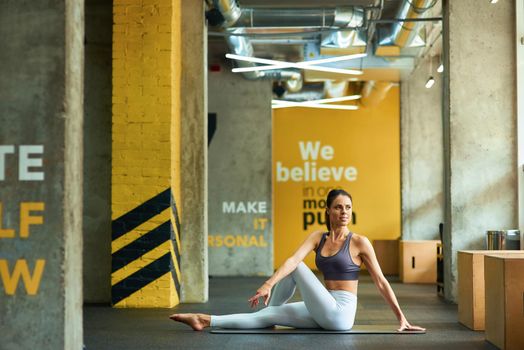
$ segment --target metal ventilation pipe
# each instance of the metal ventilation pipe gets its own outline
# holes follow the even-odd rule
[[[302,85],[302,75],[296,71],[272,70],[274,71],[255,71],[242,73],[245,78],[250,80],[261,79],[281,80],[286,81],[287,87],[293,90],[300,89]],[[238,19],[241,11],[237,4],[236,0],[213,0],[216,7],[221,13],[224,18],[222,26],[226,28],[235,23]],[[226,37],[226,41],[231,51],[237,55],[246,56],[253,56],[253,46],[247,37],[243,36],[236,36],[232,35]],[[254,67],[255,63],[244,61],[237,61],[237,65],[240,67]],[[231,32],[241,34],[246,32],[242,27],[237,29],[226,29]]]
[[[379,40],[379,45],[391,45],[393,44],[400,47],[405,47],[409,45],[423,24],[422,22],[398,22],[393,24],[387,34]],[[396,18],[415,18],[422,17],[424,12],[420,12],[417,8],[427,8],[433,0],[404,0],[399,9],[396,15]]]
[[[350,83],[346,80],[338,81],[328,80],[324,82],[324,94],[325,98],[332,98],[346,96],[349,84]]]
[[[247,38],[243,36],[236,36],[232,35],[225,38],[227,44],[230,50],[235,54],[243,56],[253,57],[253,46]],[[250,72],[242,72],[243,76],[247,79],[253,80],[262,78],[265,72],[261,71],[254,71]],[[238,67],[254,67],[256,63],[244,61],[237,61],[236,63]],[[242,29],[234,29],[236,30],[231,30],[231,32],[240,34],[246,32]]]
[[[241,10],[236,1],[237,0],[214,0],[214,5],[217,10],[222,14],[224,21],[221,25],[224,28],[232,27],[241,15]]]
[[[364,85],[361,92],[361,98],[360,103],[365,107],[371,107],[377,105],[385,98],[388,92],[394,84],[390,82],[380,81],[379,82],[375,81],[367,81]]]
[[[361,27],[364,22],[364,9],[354,7],[341,7],[334,9],[250,9],[241,9],[236,0],[213,0],[215,8],[219,10],[224,19],[221,26],[235,33],[245,33],[244,28],[249,27],[352,27]],[[242,73],[246,79],[262,79],[285,80],[288,91],[295,92],[301,90],[303,83],[302,75],[298,71],[280,70],[272,71],[255,71]],[[253,56],[253,46],[246,37],[238,36],[227,36],[226,41],[231,51],[238,55]],[[254,67],[255,63],[247,62],[237,62],[239,67]]]
[[[423,22],[397,22],[392,25],[387,35],[379,40],[379,45],[395,45],[399,47],[405,47],[411,44]],[[361,102],[363,106],[373,106],[377,104],[386,97],[387,93],[394,84],[389,82],[378,81],[367,81],[362,88],[362,97]],[[396,14],[396,18],[417,18],[422,16],[424,12],[422,12],[416,9],[427,8],[433,0],[404,0]]]
[[[305,27],[310,28],[342,27],[349,28],[354,28],[361,27],[364,22],[364,11],[362,8],[350,7],[341,7],[330,9],[315,8],[307,9],[287,9],[283,8],[265,9],[241,9],[241,14],[233,27],[270,28],[292,27],[299,28]]]
[[[282,80],[286,81],[287,87],[293,90],[302,86],[302,76],[298,71],[282,70],[273,70],[271,71],[260,71],[244,72],[242,73],[245,78],[250,80],[261,79]],[[243,36],[235,36],[234,35],[226,37],[226,41],[231,51],[237,55],[246,56],[253,56],[253,46],[247,38]],[[240,67],[254,67],[256,63],[244,61],[237,61],[237,65]],[[245,30],[241,28],[232,30],[232,32],[240,34],[245,32]]]

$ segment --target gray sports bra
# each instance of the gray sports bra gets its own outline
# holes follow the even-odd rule
[[[352,233],[349,234],[342,248],[333,256],[325,257],[321,255],[321,251],[325,243],[327,237],[329,233],[324,233],[316,250],[316,257],[315,262],[317,267],[323,274],[325,280],[358,280],[360,266],[357,265],[352,261],[349,250],[349,244],[351,240]]]

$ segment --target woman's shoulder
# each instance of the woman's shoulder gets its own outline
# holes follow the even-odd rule
[[[313,231],[310,235],[310,237],[320,238],[325,234],[328,232],[321,230],[316,230],[318,231]]]
[[[320,242],[324,234],[326,234],[326,232],[321,230],[317,230],[319,231],[314,231],[308,236],[308,240],[312,240],[317,244]]]
[[[352,232],[352,238],[351,236],[352,244],[354,243],[356,246],[361,247],[369,245],[371,245],[371,244],[368,238],[364,235],[355,233],[356,232]]]

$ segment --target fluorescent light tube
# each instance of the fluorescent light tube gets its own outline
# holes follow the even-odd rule
[[[292,68],[300,68],[306,70],[311,70],[336,73],[342,74],[359,75],[363,74],[363,72],[359,70],[334,68],[315,65],[319,63],[333,62],[347,60],[349,56],[353,58],[358,55],[358,57],[363,57],[364,54],[350,55],[330,58],[325,59],[308,61],[295,63],[275,60],[266,59],[248,56],[243,56],[232,54],[226,54],[226,58],[257,63],[271,65],[269,66],[244,67],[231,69],[235,73],[252,71],[273,69]],[[342,57],[346,57],[343,60]]]
[[[345,96],[333,98],[323,99],[309,101],[307,102],[320,103],[324,103],[339,102],[343,101],[356,100],[361,98],[361,95],[351,95],[349,96]]]
[[[282,105],[278,104],[276,105],[272,105],[273,110],[274,109],[284,108],[295,107],[316,108],[325,109],[329,109],[348,110],[359,110],[358,106],[335,105],[313,104],[304,105],[300,104],[292,105]]]
[[[282,100],[272,100],[272,108],[276,109],[280,108],[297,107],[303,107],[316,108],[329,109],[352,110],[357,110],[360,108],[355,105],[335,105],[325,104],[319,103],[320,100],[300,102],[294,102]],[[325,100],[331,100],[330,98]]]

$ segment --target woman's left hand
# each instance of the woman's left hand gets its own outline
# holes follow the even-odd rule
[[[257,306],[259,302],[259,298],[263,298],[264,302],[264,303],[267,307],[271,294],[271,288],[269,284],[268,283],[264,283],[257,291],[255,295],[249,299],[248,300],[252,308],[256,307]]]
[[[403,331],[425,331],[426,329],[422,327],[418,326],[412,325],[406,320],[405,319],[400,322],[400,326],[399,329],[396,330],[400,332]]]

